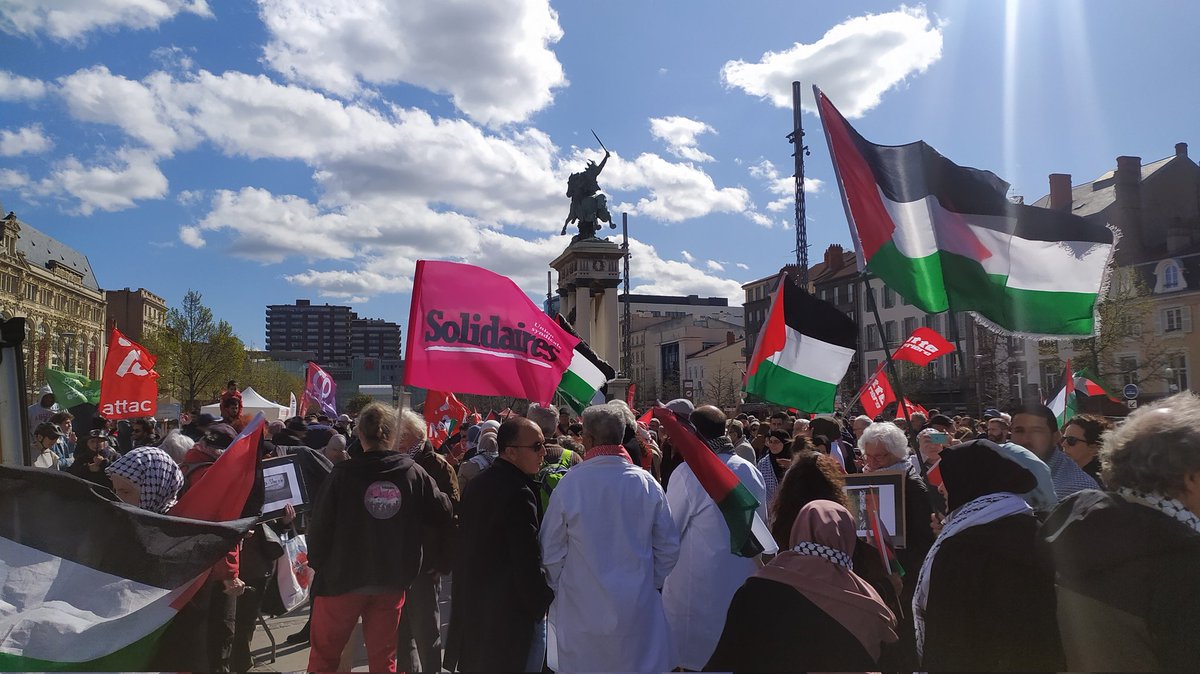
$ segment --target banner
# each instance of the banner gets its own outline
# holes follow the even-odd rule
[[[936,358],[954,351],[955,346],[933,329],[926,327],[920,327],[915,330],[904,343],[899,346],[892,356],[892,360],[900,360],[912,362],[922,367],[926,366]]]
[[[912,414],[919,413],[928,416],[927,410],[922,406],[912,402],[906,398],[901,401],[902,409],[898,405],[897,413],[897,417],[911,417]],[[904,413],[906,409],[908,413]]]
[[[159,375],[153,369],[156,359],[140,345],[130,340],[114,327],[111,332],[101,382],[98,413],[107,419],[113,420],[155,416],[157,410],[158,388],[157,382]]]
[[[317,405],[318,409],[331,418],[337,417],[336,398],[336,385],[331,376],[313,362],[309,361],[307,370],[305,391],[304,395],[306,402],[310,400]]]
[[[289,393],[290,398],[289,409],[289,418],[297,416],[298,410],[297,405],[297,401],[296,397],[294,393]]]
[[[440,391],[428,390],[424,407],[424,414],[428,428],[429,439],[435,448],[441,447],[458,429],[469,413],[469,409],[458,400],[454,394]]]
[[[630,383],[626,393],[626,402],[632,411],[634,407],[634,402],[637,385],[636,383]]]
[[[881,369],[869,380],[861,399],[862,405],[867,416],[873,419],[882,413],[889,404],[896,402],[896,397],[893,391],[886,373]]]
[[[45,373],[46,379],[54,394],[60,409],[69,409],[78,405],[86,403],[98,405],[100,397],[100,381],[90,379],[81,374],[53,369],[47,369]]]
[[[440,261],[419,260],[416,267],[405,354],[404,385],[485,395],[510,396],[548,404],[571,362],[578,339],[567,334],[507,277],[470,265]]]

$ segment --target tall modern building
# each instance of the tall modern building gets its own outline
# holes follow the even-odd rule
[[[401,356],[401,330],[398,324],[381,319],[356,318],[351,321],[350,338],[351,355],[355,357],[372,358],[384,360],[399,360]]]
[[[313,305],[308,299],[298,299],[294,305],[268,305],[266,309],[266,348],[268,352],[283,351],[305,351],[315,353],[315,360],[321,365],[350,365],[351,322],[357,317],[348,306],[332,305]]]

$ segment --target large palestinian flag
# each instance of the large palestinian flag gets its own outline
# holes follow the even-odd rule
[[[819,90],[814,90],[861,266],[881,278],[888,286],[925,312],[972,311],[977,319],[998,331],[1033,336],[1078,336],[1096,332],[1095,306],[1113,248],[1115,238],[1109,229],[1066,212],[1011,203],[1007,198],[1008,184],[991,172],[958,166],[921,141],[899,146],[881,146],[868,142],[855,131]]]
[[[209,523],[161,515],[109,500],[92,484],[65,473],[26,468],[0,467],[0,671],[138,671],[148,669],[158,639],[191,596],[196,581],[233,547],[254,521],[250,519],[224,523]]]
[[[616,374],[615,370],[604,360],[597,355],[585,341],[581,340],[575,345],[571,361],[558,386],[557,392],[577,414],[581,414],[585,408],[591,404],[596,395]],[[556,319],[559,327],[575,337],[579,336],[567,320],[560,313]]]
[[[759,336],[753,357],[748,367],[744,390],[772,403],[811,413],[833,412],[837,385],[845,375],[855,353],[857,329],[855,322],[831,304],[809,294],[799,287],[786,275],[782,275],[766,321]]]

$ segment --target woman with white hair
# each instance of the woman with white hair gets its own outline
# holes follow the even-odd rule
[[[190,449],[195,445],[195,441],[183,434],[178,430],[171,430],[158,447],[166,452],[178,464],[182,464],[183,458]]]
[[[1081,491],[1063,501],[1040,530],[1049,543],[1057,566],[1058,621],[1069,670],[1147,671],[1192,670],[1200,660],[1200,569],[1200,423],[1200,397],[1185,391],[1133,412],[1122,425],[1105,435],[1100,453],[1103,480],[1111,492]]]

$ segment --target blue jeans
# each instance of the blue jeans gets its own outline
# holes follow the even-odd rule
[[[547,644],[547,632],[546,619],[544,618],[534,626],[533,638],[531,643],[529,657],[524,671],[534,673],[542,672],[546,654]]]

